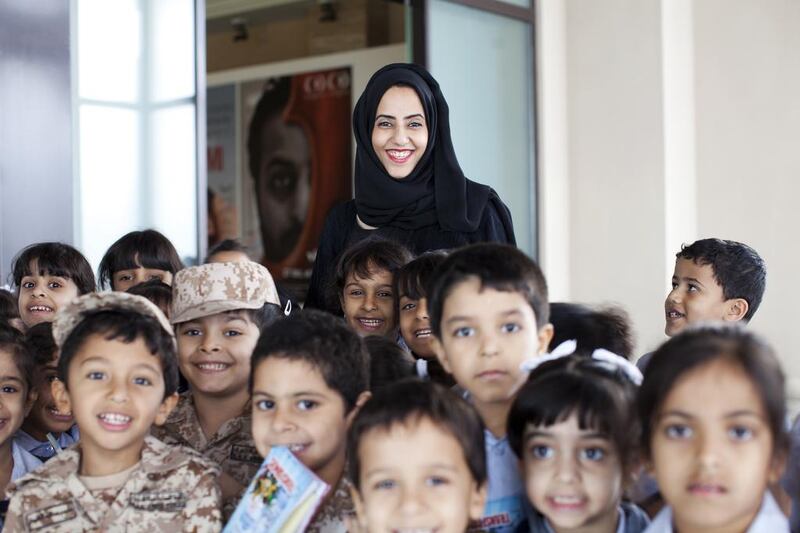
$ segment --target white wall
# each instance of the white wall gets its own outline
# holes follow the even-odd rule
[[[615,302],[622,304],[634,319],[640,354],[663,342],[663,305],[674,255],[681,243],[712,235],[752,244],[768,261],[767,295],[751,326],[766,335],[776,347],[792,380],[793,398],[800,397],[800,358],[793,356],[793,347],[800,345],[800,328],[795,327],[793,304],[800,292],[791,276],[800,268],[800,246],[793,241],[794,229],[800,227],[800,210],[794,207],[800,188],[800,141],[800,3],[794,0],[542,0],[538,3],[539,131],[540,141],[542,261],[552,287],[552,298],[594,303]]]

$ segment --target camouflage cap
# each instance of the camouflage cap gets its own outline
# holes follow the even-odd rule
[[[251,261],[240,262],[210,263],[183,269],[176,273],[172,283],[173,293],[171,308],[171,323],[176,324],[231,310],[244,309],[259,309],[267,303],[280,305],[277,289],[269,271],[262,265]]]
[[[87,313],[103,310],[125,309],[137,312],[155,319],[174,341],[174,332],[167,318],[157,306],[147,299],[141,296],[122,292],[105,292],[103,293],[89,293],[72,300],[69,304],[58,310],[53,323],[53,336],[57,346],[61,348],[71,332],[85,317]]]

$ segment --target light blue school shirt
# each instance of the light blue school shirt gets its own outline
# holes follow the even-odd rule
[[[510,446],[507,437],[498,439],[489,430],[485,430],[485,446],[487,463],[488,485],[487,503],[481,521],[480,530],[494,533],[511,533],[526,521],[526,516],[524,503],[525,494],[523,482],[519,469],[519,461]]]
[[[14,434],[14,441],[27,451],[38,458],[44,458],[48,459],[56,455],[56,451],[49,441],[40,441],[34,438],[24,431],[20,429]],[[77,425],[73,425],[68,431],[62,432],[56,440],[61,449],[65,449],[79,441],[79,431]]]

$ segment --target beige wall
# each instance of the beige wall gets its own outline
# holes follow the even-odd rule
[[[681,244],[707,235],[740,240],[751,244],[767,259],[768,294],[751,325],[774,343],[792,380],[792,399],[800,399],[800,360],[792,349],[800,345],[800,329],[794,325],[796,296],[800,294],[792,275],[800,269],[800,247],[792,238],[800,224],[800,210],[794,205],[800,193],[800,18],[800,3],[792,0],[543,0],[538,3],[539,127],[541,163],[542,259],[555,299],[620,303],[631,313],[638,335],[638,351],[644,353],[664,341],[662,304],[671,272],[672,257]]]

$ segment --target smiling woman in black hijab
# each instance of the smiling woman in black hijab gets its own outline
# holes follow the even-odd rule
[[[467,179],[457,161],[450,132],[449,109],[438,84],[425,69],[413,64],[392,64],[384,67],[373,75],[354,108],[353,125],[357,146],[355,170],[355,199],[334,207],[327,217],[320,241],[305,306],[319,308],[336,308],[325,300],[331,272],[340,253],[353,243],[370,236],[398,241],[417,254],[431,250],[453,248],[476,242],[500,242],[516,244],[509,210],[492,188]]]

